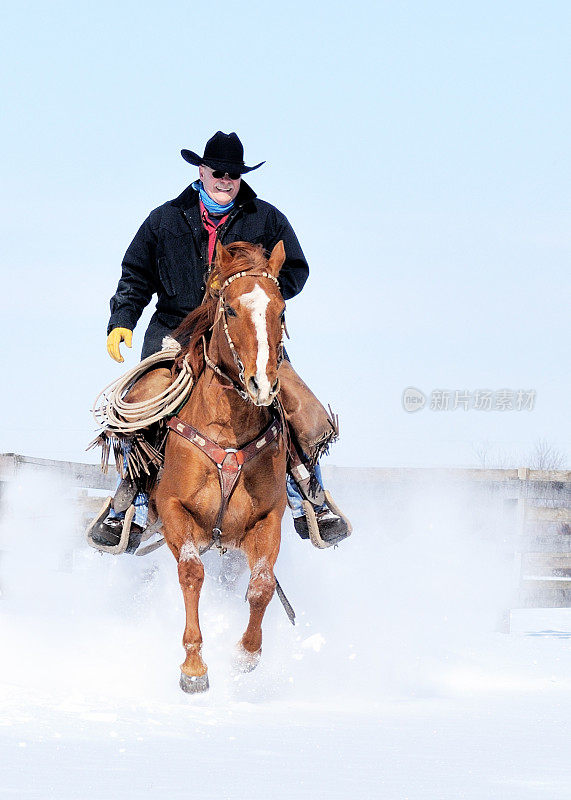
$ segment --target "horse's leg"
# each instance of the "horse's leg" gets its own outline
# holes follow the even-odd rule
[[[250,610],[248,626],[238,645],[237,666],[244,671],[252,671],[257,665],[261,655],[262,633],[261,627],[264,614],[275,590],[275,578],[273,569],[279,552],[282,510],[280,514],[273,512],[264,519],[259,521],[243,540],[241,547],[246,554],[251,572],[247,593]]]
[[[164,527],[165,537],[178,562],[178,574],[185,604],[186,622],[183,637],[183,646],[186,652],[186,657],[181,667],[180,687],[186,692],[193,693],[204,691],[209,688],[207,666],[201,656],[202,640],[198,612],[199,598],[204,578],[204,569],[195,540],[192,534],[193,522],[190,514],[179,501],[171,500],[165,508],[161,507],[160,511]]]

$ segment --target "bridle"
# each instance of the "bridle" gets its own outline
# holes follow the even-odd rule
[[[238,278],[244,277],[265,278],[271,279],[279,287],[279,283],[276,277],[266,271],[258,272],[242,271],[228,278],[219,290],[219,302],[214,324],[221,318],[224,332],[235,364],[238,371],[238,381],[236,381],[211,360],[207,353],[206,341],[203,336],[203,352],[206,365],[211,369],[221,378],[231,384],[240,397],[251,402],[250,396],[246,390],[245,375],[245,369],[230,335],[223,291]],[[277,369],[284,360],[284,339],[288,335],[284,317],[282,314],[281,329],[281,337],[278,347]]]

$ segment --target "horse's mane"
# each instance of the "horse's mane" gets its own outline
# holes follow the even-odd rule
[[[261,244],[254,245],[246,242],[235,242],[223,248],[232,258],[222,258],[220,249],[217,250],[215,263],[207,282],[204,301],[184,319],[172,335],[182,346],[175,363],[176,368],[180,362],[187,354],[191,368],[196,379],[204,369],[202,338],[209,342],[218,304],[219,290],[227,279],[240,272],[254,272],[267,269],[267,261],[264,248]]]

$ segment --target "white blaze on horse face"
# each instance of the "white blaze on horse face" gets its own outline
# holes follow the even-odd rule
[[[252,291],[241,296],[240,302],[251,314],[256,334],[258,345],[256,364],[256,373],[255,377],[259,388],[259,399],[263,402],[270,399],[272,388],[267,376],[267,367],[269,356],[269,345],[266,318],[266,313],[270,300],[267,293],[257,284]]]

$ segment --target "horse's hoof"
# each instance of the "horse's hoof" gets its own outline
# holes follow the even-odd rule
[[[258,651],[251,652],[245,649],[243,645],[240,642],[237,646],[234,661],[234,667],[236,671],[247,673],[253,671],[257,666],[261,657],[261,647]]]
[[[209,688],[208,672],[201,676],[189,676],[182,672],[181,671],[180,682],[180,688],[185,692],[191,694],[201,693],[207,691]]]

